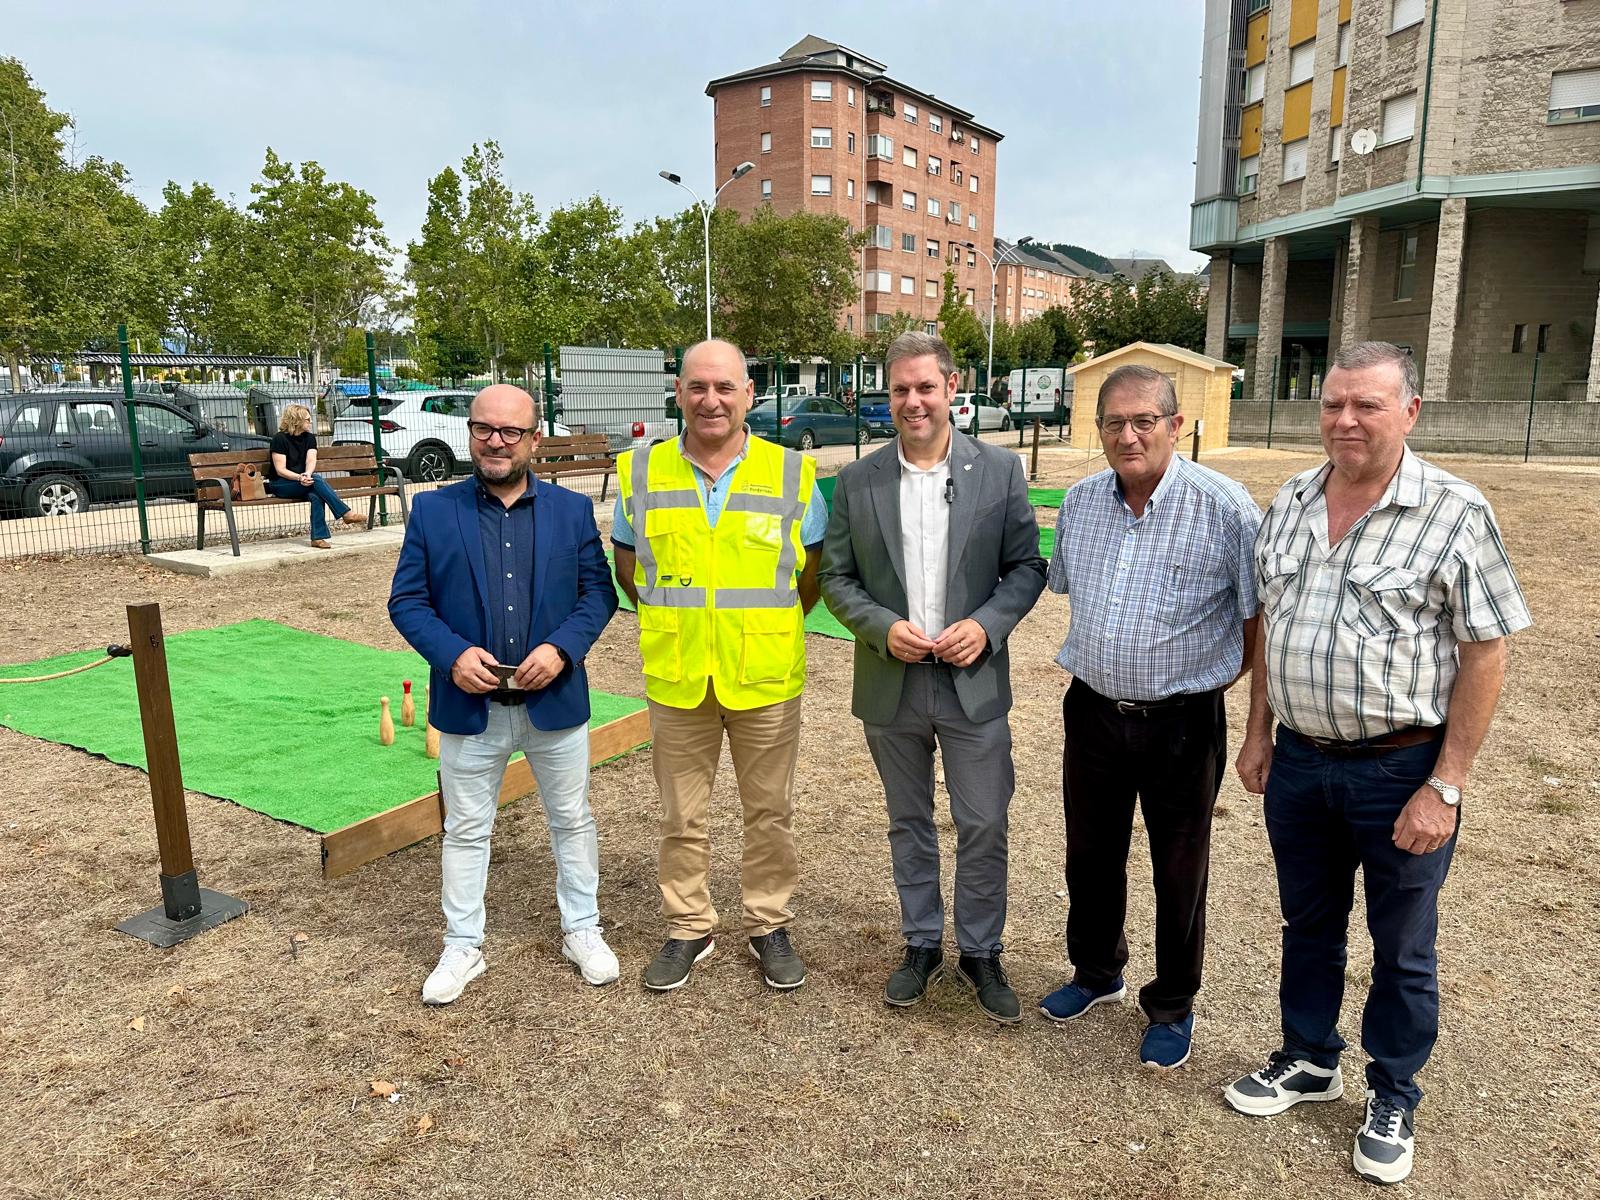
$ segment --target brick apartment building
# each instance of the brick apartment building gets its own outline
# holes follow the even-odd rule
[[[721,184],[743,160],[755,163],[755,170],[726,187],[719,204],[749,216],[763,203],[786,215],[801,210],[838,215],[872,235],[861,257],[860,297],[840,315],[845,328],[857,333],[879,330],[895,312],[912,313],[932,329],[941,304],[945,265],[955,268],[958,287],[984,311],[990,278],[988,265],[963,243],[993,247],[998,132],[977,122],[971,113],[890,76],[885,65],[839,44],[808,35],[770,63],[712,80],[705,88],[714,105],[716,179]]]
[[[1545,362],[1537,383],[1539,399],[1600,399],[1600,30],[1600,2],[1590,0],[1206,0],[1195,202],[1191,214],[1191,247],[1211,255],[1207,354],[1244,364],[1249,397],[1307,396],[1328,353],[1358,339],[1379,338],[1410,346],[1420,363],[1426,400],[1499,399],[1536,352]]]

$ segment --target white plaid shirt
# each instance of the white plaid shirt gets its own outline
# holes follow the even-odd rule
[[[1242,625],[1257,609],[1252,550],[1262,512],[1240,483],[1175,455],[1139,518],[1134,517],[1110,468],[1085,479],[1066,492],[1058,515],[1055,544],[1047,578],[1051,590],[1072,596],[1071,621],[1057,662],[1100,694],[1115,699],[1149,701],[1226,686],[1238,675],[1242,660]]]
[[[1325,486],[1332,464],[1306,471],[1285,484],[1269,508],[1256,544],[1270,706],[1279,720],[1304,735],[1347,741],[1364,740],[1407,727],[1443,725],[1458,667],[1457,642],[1493,640],[1532,624],[1489,504],[1474,487],[1415,456],[1408,447],[1383,497],[1330,549]]]

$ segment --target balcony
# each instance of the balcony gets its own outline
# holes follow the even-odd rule
[[[895,116],[896,112],[892,97],[879,94],[873,94],[869,93],[866,100],[866,110],[868,114],[883,114],[891,117]]]

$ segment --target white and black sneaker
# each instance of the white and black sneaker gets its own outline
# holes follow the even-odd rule
[[[1366,1093],[1365,1119],[1356,1136],[1353,1154],[1353,1165],[1356,1172],[1368,1182],[1386,1185],[1398,1183],[1408,1178],[1413,1166],[1413,1113],[1393,1100],[1379,1097],[1369,1088]]]
[[[1225,1100],[1236,1110],[1247,1115],[1270,1116],[1283,1112],[1303,1101],[1335,1101],[1343,1094],[1342,1074],[1338,1066],[1328,1069],[1291,1056],[1281,1050],[1273,1053],[1264,1067],[1229,1084],[1224,1091]]]

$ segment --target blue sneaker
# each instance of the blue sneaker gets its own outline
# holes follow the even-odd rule
[[[1039,1009],[1046,1018],[1056,1022],[1067,1022],[1080,1017],[1095,1005],[1120,1002],[1127,994],[1123,978],[1119,976],[1109,987],[1098,992],[1074,983],[1069,983],[1040,1000]]]
[[[1194,1016],[1192,1012],[1182,1022],[1151,1022],[1141,1042],[1140,1055],[1142,1065],[1153,1068],[1169,1070],[1182,1066],[1190,1058],[1194,1026]]]

